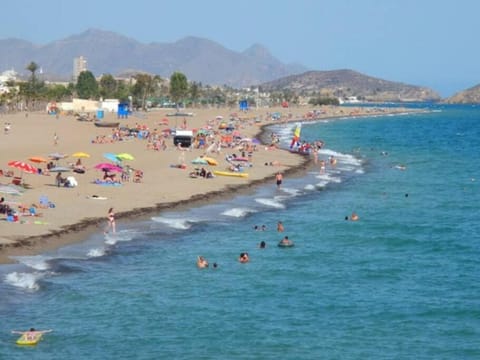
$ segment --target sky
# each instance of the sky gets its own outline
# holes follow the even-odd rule
[[[328,70],[351,69],[373,77],[432,88],[445,98],[457,92],[480,84],[480,54],[478,20],[480,13],[480,1],[476,0],[241,0],[144,0],[126,1],[78,0],[16,0],[2,2],[0,39],[19,38],[41,45],[81,33],[90,28],[112,31],[144,43],[157,42],[175,42],[188,35],[209,39],[231,50],[242,51],[254,44],[260,44],[267,48],[274,57],[285,63],[299,63],[311,70]]]

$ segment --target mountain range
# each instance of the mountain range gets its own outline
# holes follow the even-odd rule
[[[458,92],[452,96],[444,100],[444,102],[448,103],[465,104],[476,104],[480,103],[480,84],[473,87]]]
[[[70,81],[73,74],[73,58],[81,56],[87,58],[87,68],[96,76],[106,73],[114,75],[136,72],[148,72],[168,79],[175,70],[185,74],[189,80],[200,82],[205,85],[225,85],[238,88],[260,85],[262,89],[283,91],[287,89],[299,93],[329,92],[341,96],[355,96],[373,101],[424,100],[440,100],[440,96],[432,89],[375,78],[351,70],[311,71],[301,64],[285,64],[274,57],[263,45],[255,44],[241,52],[235,52],[211,40],[190,36],[171,43],[162,43],[156,42],[145,44],[133,39],[113,32],[95,29],[89,29],[84,32],[42,45],[37,45],[27,41],[13,38],[0,40],[0,70],[13,69],[27,75],[26,67],[32,60],[40,66],[44,79]]]
[[[277,78],[306,71],[304,66],[296,64],[284,64],[272,56],[265,47],[256,44],[242,52],[235,52],[207,39],[195,37],[187,37],[173,43],[154,43],[144,44],[130,38],[112,32],[95,29],[90,29],[85,32],[40,46],[20,39],[10,39],[0,40],[0,69],[25,67],[32,61],[36,62],[42,69],[45,76],[66,80],[70,80],[73,74],[73,58],[81,56],[87,58],[87,67],[96,76],[106,73],[114,75],[135,71],[149,72],[168,79],[174,71],[181,71],[190,80],[212,85],[228,85],[234,87],[242,87],[254,85]]]
[[[440,95],[432,89],[424,87],[385,80],[365,75],[355,71],[346,69],[341,70],[325,71],[308,71],[301,74],[288,76],[265,83],[261,85],[262,90],[267,91],[293,91],[297,93],[311,94],[320,91],[326,95],[338,97],[349,97],[354,96],[367,101],[381,102],[388,101],[437,101],[441,99]]]

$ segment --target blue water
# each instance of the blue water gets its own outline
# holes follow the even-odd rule
[[[302,125],[302,138],[309,140],[321,139],[327,144],[318,157],[326,159],[333,154],[338,160],[336,167],[327,166],[326,174],[321,174],[317,165],[312,164],[304,176],[287,176],[280,191],[275,188],[274,182],[232,199],[183,211],[154,213],[151,219],[133,223],[119,222],[118,236],[105,238],[100,233],[81,243],[38,256],[18,258],[19,264],[0,266],[0,359],[7,359],[317,359],[480,359],[480,221],[480,168],[479,163],[480,109],[472,106],[431,106],[419,114],[325,121]],[[37,347],[29,348],[16,346],[10,330],[27,328],[54,329]],[[289,143],[294,124],[287,126],[274,126],[268,130],[279,133],[285,145]],[[294,248],[282,249],[275,246],[284,234],[295,242]],[[194,263],[199,254],[210,260],[210,269],[198,270]],[[252,262],[240,265],[237,259],[240,252],[249,252]],[[285,234],[277,233],[276,223],[280,220],[285,224]],[[358,222],[344,220],[354,211],[360,215]],[[254,231],[253,226],[267,225],[267,231]],[[266,241],[267,249],[258,249],[258,242]]]

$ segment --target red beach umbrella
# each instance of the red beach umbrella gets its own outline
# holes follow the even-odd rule
[[[23,172],[35,174],[37,173],[38,169],[30,164],[29,164],[22,161],[10,161],[9,163],[8,161],[8,166],[19,169]]]

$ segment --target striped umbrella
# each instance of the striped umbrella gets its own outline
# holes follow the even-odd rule
[[[8,166],[19,169],[23,172],[35,174],[37,173],[38,169],[30,164],[29,164],[22,161],[10,161],[9,163],[8,161]]]

